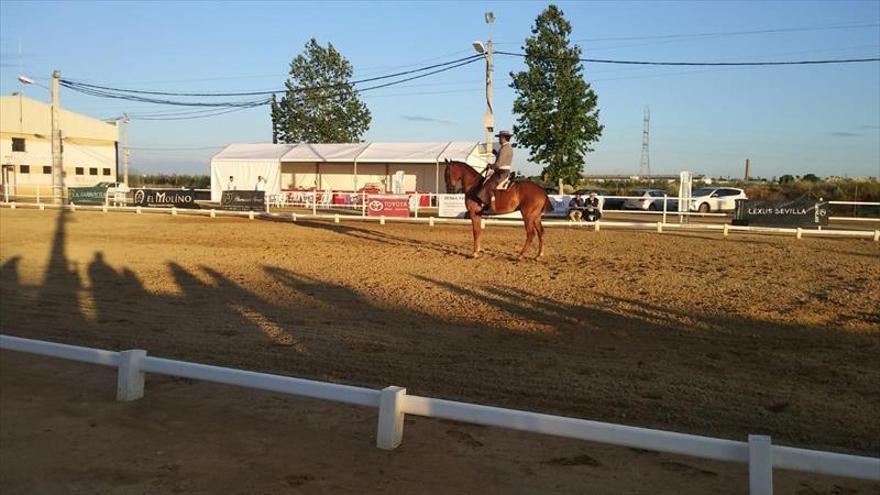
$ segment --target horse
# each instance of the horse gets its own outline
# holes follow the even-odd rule
[[[546,192],[539,186],[529,181],[513,182],[507,190],[496,190],[492,213],[499,214],[520,211],[523,219],[526,231],[526,241],[519,255],[519,259],[525,255],[536,235],[538,239],[538,252],[536,259],[544,255],[543,239],[544,229],[541,223],[542,215],[553,210],[552,204]],[[466,163],[446,160],[445,179],[448,193],[452,194],[458,192],[459,188],[465,195],[466,207],[472,223],[474,244],[472,257],[479,258],[481,251],[480,238],[482,231],[482,206],[476,195],[484,180],[481,174]]]

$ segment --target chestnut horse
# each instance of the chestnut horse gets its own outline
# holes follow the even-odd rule
[[[552,204],[546,192],[540,186],[528,181],[512,183],[507,190],[495,192],[492,213],[497,214],[520,211],[524,222],[527,236],[519,257],[524,256],[536,235],[538,239],[538,252],[536,259],[544,255],[543,238],[544,229],[541,223],[543,213],[552,211]],[[455,161],[447,161],[445,173],[447,192],[451,194],[460,191],[465,194],[466,207],[472,223],[474,240],[473,257],[479,257],[481,251],[480,238],[482,231],[482,206],[475,196],[483,182],[483,178],[476,170],[466,163]]]

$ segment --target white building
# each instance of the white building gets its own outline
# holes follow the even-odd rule
[[[0,164],[2,171],[0,178],[4,188],[8,188],[10,195],[23,195],[32,196],[38,193],[44,198],[51,197],[52,175],[51,109],[49,104],[18,95],[0,96]],[[91,186],[103,181],[116,181],[118,132],[117,125],[62,109],[59,113],[62,144],[63,182],[64,187]]]
[[[278,194],[283,190],[309,190],[356,191],[365,187],[374,187],[385,193],[392,190],[392,178],[398,171],[403,172],[403,189],[407,192],[445,192],[445,160],[465,162],[480,170],[487,165],[478,142],[451,142],[406,143],[296,144],[230,144],[211,159],[211,177],[212,201],[219,201],[223,190],[228,189],[229,177],[233,178],[234,187],[239,190],[254,190],[258,175],[267,180],[266,194]]]

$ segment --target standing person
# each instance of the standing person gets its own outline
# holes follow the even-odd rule
[[[234,177],[230,175],[226,189],[232,191],[232,190],[236,190],[236,187],[234,181]]]
[[[477,198],[483,203],[483,213],[490,212],[491,206],[491,197],[494,190],[506,179],[510,176],[510,169],[513,157],[513,151],[510,142],[512,135],[508,130],[502,130],[496,136],[499,140],[500,148],[495,152],[496,158],[494,164],[489,166],[492,172],[484,181],[483,185],[477,194]]]
[[[257,191],[265,191],[266,189],[266,181],[262,176],[258,176],[256,184],[254,190]]]

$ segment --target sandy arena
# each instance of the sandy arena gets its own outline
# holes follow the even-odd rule
[[[152,355],[378,388],[397,384],[416,394],[741,440],[751,433],[770,434],[775,443],[876,456],[880,447],[880,244],[866,240],[794,239],[790,237],[641,232],[547,229],[547,257],[539,261],[511,261],[525,237],[522,229],[490,227],[484,237],[485,258],[471,260],[468,227],[317,222],[284,222],[121,213],[4,210],[0,211],[0,330],[6,334],[109,349],[144,348]],[[114,403],[111,371],[3,351],[0,369],[0,480],[15,493],[70,491],[113,493],[211,493],[224,488],[243,493],[396,492],[480,492],[486,482],[506,493],[582,492],[613,493],[742,493],[748,484],[745,467],[425,419],[412,419],[400,451],[389,453],[372,448],[375,411],[158,377],[148,378],[146,399],[132,404]],[[880,493],[880,484],[779,471],[777,493]],[[140,441],[138,468],[116,459],[130,451],[117,443],[125,437]],[[214,485],[203,479],[210,468],[221,472]]]

